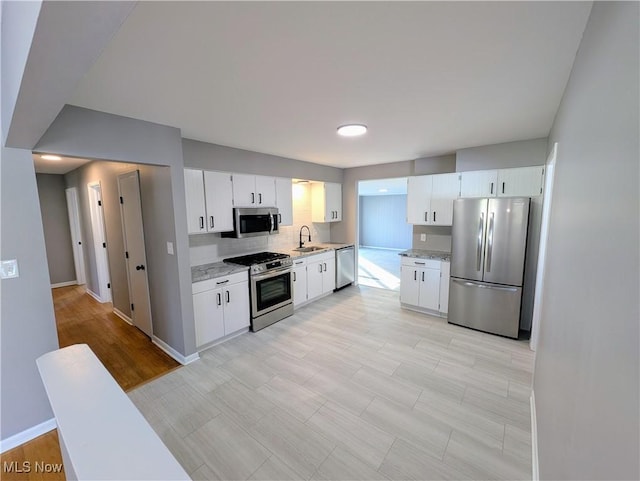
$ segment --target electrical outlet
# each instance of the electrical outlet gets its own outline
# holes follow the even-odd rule
[[[174,247],[172,242],[167,242],[167,253],[170,255],[174,255]]]
[[[420,241],[425,242],[426,242],[426,235],[427,234],[423,233],[421,234],[420,235]]]
[[[9,260],[1,261],[0,266],[0,278],[4,279],[13,278],[19,277],[19,273],[18,269],[17,260],[15,259]]]

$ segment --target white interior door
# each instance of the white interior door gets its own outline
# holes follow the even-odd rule
[[[78,285],[84,285],[86,281],[85,278],[84,252],[80,220],[77,188],[74,187],[65,189],[72,246],[72,250],[74,258],[74,264],[76,276],[76,281]]]
[[[533,312],[530,342],[530,349],[536,351],[538,341],[542,306],[543,304],[543,289],[545,273],[545,268],[546,250],[548,238],[548,232],[552,199],[554,176],[554,172],[557,155],[557,141],[554,145],[547,161],[545,179],[541,226],[539,250],[534,299],[534,308]]]
[[[101,187],[99,182],[94,182],[87,185],[88,189],[92,232],[98,281],[96,292],[92,291],[94,295],[99,301],[104,303],[111,301],[110,279],[106,243],[106,238],[102,200]]]
[[[133,324],[150,337],[152,336],[152,323],[147,271],[147,267],[144,237],[144,232],[139,183],[139,175],[138,170],[118,176],[118,185],[120,200],[123,234],[126,256],[130,300],[132,305],[131,314]]]

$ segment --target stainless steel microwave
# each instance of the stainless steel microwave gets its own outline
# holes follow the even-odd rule
[[[278,208],[233,208],[234,230],[230,232],[223,232],[221,237],[241,238],[279,234],[279,216]]]

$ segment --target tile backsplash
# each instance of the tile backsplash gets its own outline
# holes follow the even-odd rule
[[[279,250],[287,250],[298,246],[300,229],[303,225],[307,225],[311,232],[312,244],[330,242],[330,223],[311,223],[311,191],[310,184],[293,184],[293,226],[281,226],[279,235],[254,237],[244,239],[222,238],[220,234],[198,234],[189,236],[190,256],[191,266],[200,265],[220,261],[226,258],[260,251]],[[305,228],[304,242],[308,243],[308,235]]]

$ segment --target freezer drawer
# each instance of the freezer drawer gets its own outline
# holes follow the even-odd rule
[[[455,278],[452,277],[450,281],[448,322],[486,332],[518,339],[520,317],[520,312],[522,293],[521,287],[511,286],[503,286]]]

